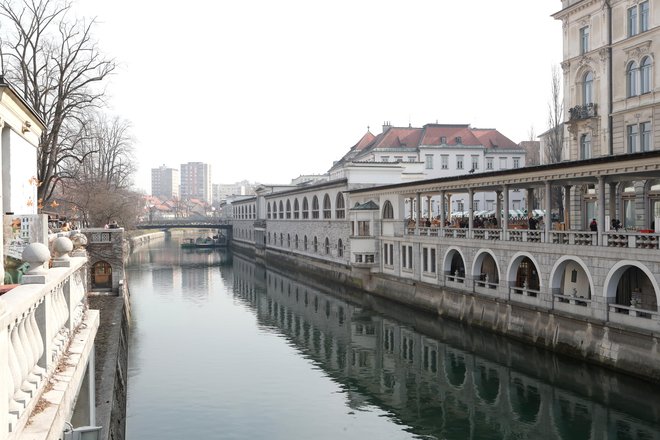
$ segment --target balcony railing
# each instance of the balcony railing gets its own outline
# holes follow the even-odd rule
[[[597,116],[596,105],[597,104],[591,103],[590,104],[578,105],[570,109],[569,110],[569,120],[573,121],[585,119],[592,118]]]
[[[24,436],[37,439],[33,430],[43,428],[44,419],[53,432],[61,432],[64,426],[54,426],[65,422],[57,417],[47,419],[53,411],[43,411],[43,405],[53,405],[60,408],[56,412],[68,413],[80,386],[76,379],[82,380],[89,355],[98,325],[98,311],[87,310],[85,301],[87,285],[86,257],[78,257],[69,259],[66,264],[40,272],[33,284],[24,284],[17,286],[0,296],[0,393],[9,405],[0,405],[7,412],[0,415],[0,440],[20,438]],[[27,273],[23,283],[31,282]],[[35,417],[40,419],[37,424]]]

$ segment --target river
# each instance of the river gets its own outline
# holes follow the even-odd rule
[[[566,358],[457,323],[411,310],[361,292],[348,291],[340,286],[317,286],[306,284],[295,277],[254,263],[251,259],[229,251],[180,249],[177,239],[152,243],[133,254],[127,267],[132,306],[129,364],[127,438],[132,439],[529,439],[660,439],[660,387]]]

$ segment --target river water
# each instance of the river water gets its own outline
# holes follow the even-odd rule
[[[453,322],[427,315],[339,286],[316,286],[297,277],[257,265],[249,258],[219,250],[182,250],[176,239],[153,243],[133,254],[126,270],[133,303],[129,361],[127,439],[595,439],[660,439],[660,388],[640,381],[562,357]]]

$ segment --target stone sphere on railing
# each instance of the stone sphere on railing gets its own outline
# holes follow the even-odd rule
[[[55,257],[61,260],[65,259],[69,259],[69,253],[73,250],[74,246],[72,240],[67,237],[62,236],[55,239],[53,244],[53,248]]]
[[[31,243],[25,247],[22,253],[22,260],[30,264],[30,268],[27,274],[29,275],[46,273],[46,269],[43,265],[50,260],[50,252],[47,246],[41,243]]]

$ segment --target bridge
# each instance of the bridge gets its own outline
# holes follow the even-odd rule
[[[163,230],[184,228],[191,229],[223,229],[228,231],[232,231],[232,224],[228,219],[220,218],[197,218],[193,219],[187,218],[181,218],[177,219],[170,219],[146,221],[136,224],[136,229],[159,229]]]

